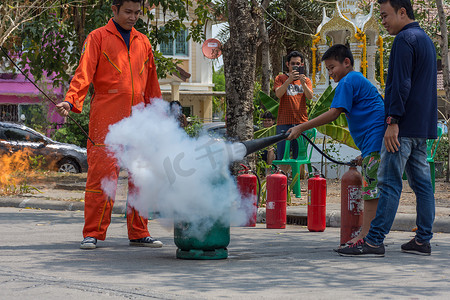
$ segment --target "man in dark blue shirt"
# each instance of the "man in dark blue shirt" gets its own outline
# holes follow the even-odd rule
[[[410,241],[400,246],[403,252],[425,255],[431,255],[430,241],[432,237],[432,229],[435,213],[435,203],[429,165],[427,161],[427,147],[426,140],[436,138],[437,132],[437,73],[435,48],[431,40],[415,21],[412,6],[410,0],[378,0],[383,25],[391,35],[396,35],[391,50],[385,96],[386,131],[384,137],[384,146],[381,150],[381,161],[378,171],[379,200],[376,217],[371,223],[371,227],[366,237],[351,246],[337,250],[340,255],[345,256],[365,255],[369,256],[384,256],[385,251],[383,243],[385,236],[389,233],[396,214],[402,189],[402,175],[405,170],[409,183],[416,195],[417,214],[416,223],[417,227],[416,236]]]

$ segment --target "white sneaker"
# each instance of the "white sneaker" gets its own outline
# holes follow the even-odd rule
[[[159,248],[163,246],[163,243],[160,241],[149,236],[147,237],[146,237],[139,239],[130,240],[129,245],[131,246],[150,247],[155,248]]]
[[[95,249],[96,247],[97,239],[92,237],[85,237],[81,243],[80,245],[80,249]]]

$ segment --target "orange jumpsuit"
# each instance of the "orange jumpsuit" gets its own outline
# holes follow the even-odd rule
[[[107,196],[101,189],[102,178],[117,183],[119,170],[116,160],[106,150],[104,142],[109,126],[129,116],[134,105],[141,103],[149,104],[152,98],[161,97],[161,93],[157,77],[152,48],[147,37],[133,28],[130,34],[129,51],[124,40],[111,19],[106,26],[97,29],[90,33],[84,44],[79,64],[66,95],[65,101],[73,104],[72,112],[80,113],[91,82],[96,90],[91,100],[89,128],[89,135],[95,145],[88,140],[87,151],[89,169],[87,179],[85,197],[85,223],[83,231],[83,237],[91,236],[103,241],[106,236],[106,231],[110,223],[114,199]],[[128,239],[139,239],[150,235],[147,228],[147,220],[143,218],[132,208],[128,207],[127,211]],[[129,194],[133,193],[134,186],[129,179]]]

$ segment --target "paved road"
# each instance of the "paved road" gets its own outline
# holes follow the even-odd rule
[[[218,299],[222,298],[243,299],[333,299],[373,297],[379,299],[450,299],[450,234],[438,232],[432,242],[433,254],[429,257],[400,253],[400,244],[412,238],[411,232],[392,232],[387,240],[387,250],[385,258],[356,258],[340,257],[331,250],[339,241],[339,228],[327,228],[323,233],[311,233],[303,226],[289,226],[284,230],[265,229],[265,224],[258,224],[256,228],[231,228],[231,240],[228,259],[213,261],[193,261],[176,259],[172,228],[164,228],[164,220],[150,220],[151,233],[166,244],[164,248],[156,249],[129,247],[127,243],[125,218],[114,214],[106,242],[99,241],[99,247],[94,250],[79,250],[83,221],[83,213],[79,211],[56,211],[10,208],[0,208],[0,233],[1,237],[0,254],[0,299],[202,299]]]

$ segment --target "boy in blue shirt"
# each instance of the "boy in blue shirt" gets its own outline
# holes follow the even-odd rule
[[[337,44],[327,49],[322,58],[330,75],[338,85],[335,91],[335,95],[329,110],[321,115],[307,122],[296,126],[288,130],[289,140],[296,139],[303,131],[329,123],[337,119],[341,113],[345,113],[347,118],[350,133],[356,145],[361,150],[360,164],[362,158],[363,191],[364,209],[362,229],[358,235],[345,244],[352,244],[364,237],[370,229],[370,223],[375,216],[378,202],[377,177],[377,171],[380,160],[380,153],[385,129],[384,122],[384,101],[374,85],[360,73],[353,70],[354,59],[351,52],[345,45]]]

